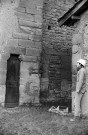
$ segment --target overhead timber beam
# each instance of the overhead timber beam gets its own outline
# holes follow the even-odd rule
[[[71,16],[75,16],[75,15],[77,12],[80,12],[80,13],[82,12],[88,8],[88,0],[81,0],[76,3],[72,8],[68,10],[60,19],[58,19],[58,24],[59,24],[59,26],[61,26],[64,25],[64,24],[70,17],[71,19],[73,18],[74,19],[74,17]],[[81,12],[80,11],[81,11]],[[71,17],[72,17],[72,18]],[[78,19],[78,18],[77,19]]]

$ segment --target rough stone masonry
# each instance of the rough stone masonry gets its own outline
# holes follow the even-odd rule
[[[71,100],[74,96],[70,94],[75,92],[76,72],[76,61],[81,57],[87,58],[87,30],[88,26],[87,12],[82,15],[80,22],[75,24],[76,25],[70,27],[66,26],[58,27],[58,19],[62,16],[75,4],[75,0],[1,0],[0,5],[0,102],[3,107],[5,104],[6,89],[7,67],[7,60],[10,58],[11,54],[19,56],[20,62],[19,90],[19,105],[26,103],[30,103],[49,102],[53,101],[59,102],[58,98],[59,99],[63,99],[68,100],[71,106]],[[31,69],[35,70],[34,74],[30,74]],[[57,74],[57,76],[54,76],[53,73]],[[74,106],[72,99],[72,107]],[[61,61],[58,63],[55,61]]]
[[[41,94],[40,92],[41,98],[41,102],[56,102],[60,103],[61,102],[62,107],[64,104],[68,106],[68,104],[71,105],[71,100],[72,82],[72,69],[71,65],[72,61],[72,36],[75,30],[75,26],[70,26],[72,27],[65,26],[59,27],[58,24],[58,19],[62,16],[74,5],[75,1],[71,0],[72,1],[68,0],[45,0],[43,4],[43,18],[42,37],[42,57],[43,57],[41,61],[42,61],[41,68],[42,73],[41,82]],[[60,63],[57,62],[61,61],[60,62]]]
[[[42,26],[42,11],[43,1],[39,0],[35,1],[29,0],[1,0],[0,5],[0,102],[3,107],[5,103],[6,89],[7,67],[7,61],[10,57],[11,54],[19,55],[20,63],[20,68],[19,87],[19,105],[21,105],[24,103],[31,103],[29,102],[35,103],[39,103],[40,82],[40,79],[38,74],[37,74],[39,66],[39,62],[41,50],[41,46]],[[30,68],[36,70],[36,74],[31,76],[30,73]]]

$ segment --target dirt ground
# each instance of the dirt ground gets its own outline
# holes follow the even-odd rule
[[[55,113],[49,112],[48,109],[50,108],[42,106],[38,107],[32,106],[28,106],[24,107],[24,106],[22,107],[15,108],[11,109],[8,109],[0,107],[0,135],[88,135],[88,118],[84,119],[86,120],[81,120],[76,122],[72,122],[69,120],[73,117],[72,114],[69,113],[69,115],[65,116]]]

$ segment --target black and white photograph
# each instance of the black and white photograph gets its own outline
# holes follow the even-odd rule
[[[88,135],[88,0],[0,0],[0,135]]]

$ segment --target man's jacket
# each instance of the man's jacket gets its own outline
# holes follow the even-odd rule
[[[86,69],[84,68],[82,68],[78,71],[77,76],[77,80],[76,87],[76,91],[80,93],[85,93],[86,89]]]

